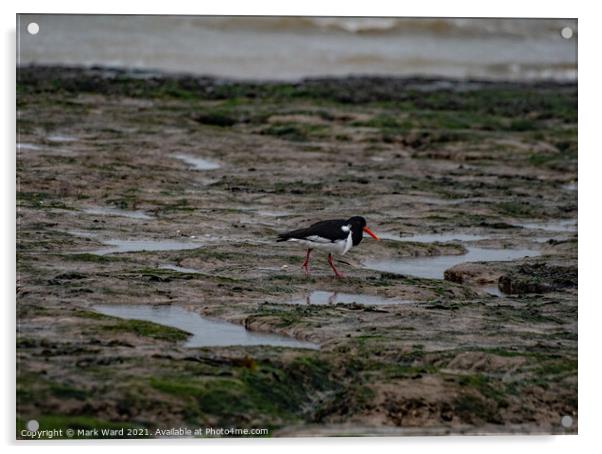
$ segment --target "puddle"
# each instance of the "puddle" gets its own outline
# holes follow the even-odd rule
[[[286,211],[282,211],[264,210],[257,210],[256,212],[259,216],[270,217],[277,217],[288,216],[290,213]]]
[[[562,186],[563,189],[569,191],[576,191],[578,190],[578,186],[577,182],[572,182],[574,183],[569,183]]]
[[[467,247],[468,253],[461,255],[448,255],[421,257],[411,257],[404,259],[370,260],[363,262],[364,267],[373,270],[430,279],[443,279],[444,271],[460,263],[471,262],[510,261],[540,255],[538,251],[526,249],[490,249],[471,247]]]
[[[100,207],[91,207],[83,210],[85,213],[89,214],[105,216],[117,216],[130,218],[135,219],[153,219],[153,217],[149,215],[142,211],[138,211],[124,210],[116,208]]]
[[[562,220],[543,222],[523,223],[518,225],[524,228],[531,229],[537,229],[546,231],[561,232],[577,232],[577,219],[565,219],[567,220]]]
[[[47,140],[53,142],[74,142],[79,140],[78,138],[70,136],[60,135],[52,135],[47,137]]]
[[[483,200],[479,198],[471,198],[449,199],[444,199],[432,197],[424,196],[414,196],[412,200],[408,203],[423,203],[429,205],[451,206],[471,202],[478,202]]]
[[[200,243],[186,242],[174,240],[107,240],[102,242],[109,247],[96,250],[91,252],[93,254],[100,255],[104,255],[116,253],[151,251],[167,251],[193,249],[203,246]]]
[[[89,232],[77,230],[68,230],[67,233],[74,236],[84,238],[95,238],[99,235],[98,234],[94,232]]]
[[[23,152],[27,151],[36,152],[47,152],[51,153],[56,156],[71,156],[77,153],[73,152],[75,151],[65,149],[58,147],[51,147],[45,146],[32,143],[17,143],[17,152]]]
[[[221,165],[213,161],[208,160],[191,155],[183,154],[174,154],[173,157],[182,161],[191,166],[196,170],[213,170],[221,167]]]
[[[299,299],[288,302],[286,304],[328,305],[333,304],[349,304],[372,305],[410,304],[415,302],[413,301],[387,298],[371,295],[321,291],[312,291],[303,299]]]
[[[503,297],[504,293],[501,291],[497,285],[493,285],[491,286],[484,286],[480,287],[480,289],[492,296]]]
[[[257,345],[264,345],[313,349],[319,349],[319,344],[297,340],[293,338],[271,334],[264,334],[248,331],[242,325],[205,318],[195,312],[186,310],[180,307],[172,306],[118,305],[100,305],[93,308],[103,314],[128,319],[143,320],[183,330],[191,334],[184,346],[191,347],[231,346],[240,345],[248,346]]]
[[[187,268],[178,266],[176,265],[166,264],[164,265],[160,265],[159,268],[162,269],[170,270],[179,272],[184,273],[200,273],[200,271],[195,269]]]
[[[403,237],[392,233],[379,233],[379,237],[385,239],[397,241],[401,241],[423,243],[445,242],[458,241],[476,241],[490,238],[488,237],[479,235],[456,233],[428,234],[421,234]]]
[[[30,143],[18,143],[17,145],[17,149],[20,150],[42,150],[43,148],[42,146]]]

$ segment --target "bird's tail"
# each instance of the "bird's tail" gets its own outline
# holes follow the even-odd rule
[[[278,237],[277,242],[286,241],[290,239],[301,239],[306,237],[308,233],[308,229],[303,228],[278,234]]]

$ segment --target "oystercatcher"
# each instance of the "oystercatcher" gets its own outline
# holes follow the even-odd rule
[[[306,275],[309,275],[309,260],[312,249],[323,249],[329,251],[328,258],[328,262],[335,273],[336,277],[342,277],[333,264],[333,253],[343,255],[349,251],[353,246],[359,245],[363,238],[363,232],[365,232],[378,241],[379,239],[366,225],[366,219],[360,216],[354,216],[346,220],[342,219],[328,220],[322,221],[315,223],[309,227],[299,229],[284,233],[278,234],[278,242],[287,241],[297,242],[307,246],[307,252],[303,266]]]

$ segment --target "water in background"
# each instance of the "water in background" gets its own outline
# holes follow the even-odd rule
[[[309,76],[361,74],[398,75],[419,75],[521,80],[542,79],[577,80],[577,21],[573,19],[471,19],[252,17],[58,15],[19,15],[17,27],[19,35],[19,64],[44,63],[78,65],[101,65],[192,73],[244,79],[296,79]],[[37,35],[29,35],[26,30],[29,22],[37,22],[41,28]],[[569,39],[562,38],[560,31],[569,26],[575,34]]]

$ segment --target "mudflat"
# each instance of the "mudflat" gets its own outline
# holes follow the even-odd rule
[[[177,427],[268,427],[270,436],[501,433],[577,433],[577,85],[551,82],[513,83],[412,78],[359,77],[311,79],[293,83],[236,81],[99,68],[29,66],[18,68],[17,240],[17,430],[35,418],[42,428],[146,428],[152,431]],[[275,241],[277,233],[319,220],[363,215],[381,242],[368,238],[336,263],[345,279],[334,279],[324,255],[314,254],[309,278],[301,270],[305,250]],[[282,341],[264,345],[188,346],[192,332],[168,324],[168,318],[133,319],[104,314],[97,308],[111,306],[114,313],[134,305],[191,311],[207,320]]]

